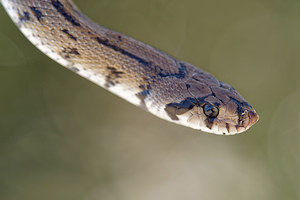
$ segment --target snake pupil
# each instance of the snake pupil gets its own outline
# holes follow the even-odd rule
[[[203,107],[204,114],[208,117],[213,118],[217,117],[219,113],[219,112],[218,108],[210,104],[205,104]]]

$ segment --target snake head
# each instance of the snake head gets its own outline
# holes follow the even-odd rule
[[[211,101],[213,99],[212,97],[210,102],[204,104],[199,106],[203,109],[200,109],[200,113],[204,113],[200,115],[200,119],[205,121],[206,131],[218,134],[229,135],[240,133],[245,131],[258,121],[259,118],[254,109],[246,102],[240,102],[234,98],[230,98],[230,100],[225,103],[215,103],[215,101]]]
[[[243,132],[250,128],[254,124],[258,121],[259,118],[255,111],[249,103],[245,101],[243,97],[233,88],[229,85],[213,79],[209,85],[205,84],[201,81],[195,79],[185,83],[188,93],[188,97],[179,102],[166,104],[165,110],[166,112],[173,122],[204,131],[221,135],[231,135]],[[206,78],[209,75],[205,74]]]

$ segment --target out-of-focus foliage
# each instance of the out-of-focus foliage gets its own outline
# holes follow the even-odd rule
[[[236,136],[224,137],[200,132],[161,120],[131,105],[92,83],[60,66],[41,53],[23,37],[1,7],[0,14],[0,199],[7,200],[27,199],[60,200],[96,200],[100,199],[119,200],[187,199],[191,200],[206,199],[279,199],[300,199],[300,55],[300,1],[234,0],[189,0],[185,1],[175,0],[76,0],[77,5],[96,22],[152,45],[178,58],[192,63],[213,74],[219,79],[232,85],[250,102],[260,115],[260,121],[248,131]]]

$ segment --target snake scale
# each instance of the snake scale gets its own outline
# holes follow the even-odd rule
[[[207,132],[223,135],[231,135],[245,131],[259,119],[255,111],[233,87],[218,80],[213,76],[186,62],[180,61],[148,45],[122,34],[103,27],[93,22],[80,11],[72,1],[68,0],[0,0],[3,6],[13,21],[26,37],[40,50],[58,63],[132,103],[161,118],[179,124]]]

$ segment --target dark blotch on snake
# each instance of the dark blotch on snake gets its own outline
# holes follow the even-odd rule
[[[151,87],[150,85],[140,85],[139,88],[143,90],[137,94],[135,95],[141,100],[141,104],[143,108],[146,108],[145,103],[144,101],[147,96],[150,95]]]
[[[124,39],[121,38],[123,37],[119,35],[118,37],[118,41],[120,42]]]
[[[68,30],[67,29],[63,29],[62,32],[66,34],[67,36],[75,41],[77,41],[77,39],[74,35],[70,34]]]
[[[193,98],[189,97],[179,103],[170,103],[166,105],[165,110],[170,118],[173,120],[179,120],[179,117],[178,119],[177,115],[181,115],[187,112],[193,108],[194,106],[198,106],[198,107],[203,105],[208,102],[204,99],[214,95],[210,94],[210,95],[203,96],[205,97]]]
[[[138,87],[144,91],[147,90],[149,90],[151,89],[151,86],[148,84],[146,85],[141,85]]]
[[[31,11],[33,12],[35,17],[36,17],[39,22],[43,22],[41,20],[43,19],[41,19],[43,16],[42,12],[35,7],[30,7]]]
[[[140,106],[144,109],[147,110],[147,108],[145,104],[145,98],[150,94],[150,90],[146,90],[144,91],[143,91],[135,95],[141,100]]]
[[[230,131],[230,128],[228,123],[226,123],[226,128],[229,134]]]
[[[170,118],[173,120],[179,120],[179,117],[178,119],[177,115],[181,115],[187,112],[193,108],[194,106],[198,106],[198,102],[197,99],[189,97],[179,103],[170,103],[166,105],[165,110]]]
[[[216,118],[211,118],[207,117],[204,121],[205,121],[205,124],[207,128],[212,129],[213,123],[215,119]]]
[[[115,50],[116,51],[120,52],[120,53],[129,57],[133,59],[146,66],[150,66],[150,63],[147,61],[129,52],[124,50],[124,49],[121,48],[112,44],[110,44],[108,39],[101,39],[100,37],[96,37],[96,39],[98,43],[108,47]]]
[[[141,95],[145,97],[146,96],[150,94],[150,91],[149,90],[145,90],[145,91],[140,92]]]
[[[73,48],[67,47],[69,48],[64,48],[62,52],[61,51],[61,55],[65,58],[68,59],[72,56],[70,55],[75,55],[79,56],[81,54],[79,53],[77,48]]]
[[[57,0],[51,0],[52,5],[53,5],[58,12],[68,21],[75,26],[79,26],[79,27],[81,26],[80,23],[75,20],[73,16],[72,16],[68,13],[67,12],[65,9],[64,5]]]
[[[120,82],[117,79],[121,78],[123,73],[125,72],[120,71],[119,72],[116,68],[108,66],[107,68],[108,72],[108,74],[106,76],[106,80],[105,87],[109,88],[109,87],[113,86],[118,83]]]
[[[114,67],[110,67],[108,66],[107,68],[109,72],[110,70],[110,74],[112,74],[117,78],[121,78],[121,75],[125,73],[121,71],[119,71],[115,68]]]
[[[115,45],[110,43],[108,39],[103,39],[99,37],[97,37],[95,38],[98,43],[114,50],[135,60],[145,66],[149,67],[153,67],[158,74],[161,78],[170,77],[174,77],[179,79],[183,79],[188,73],[188,72],[185,65],[182,63],[180,63],[180,66],[178,70],[178,73],[173,73],[163,72],[165,71],[161,68],[157,66],[153,66],[152,63],[145,60],[123,49]],[[120,40],[120,37],[119,38]]]
[[[20,21],[29,21],[30,20],[30,16],[29,12],[23,12],[23,13],[22,15],[19,11],[18,16]]]

